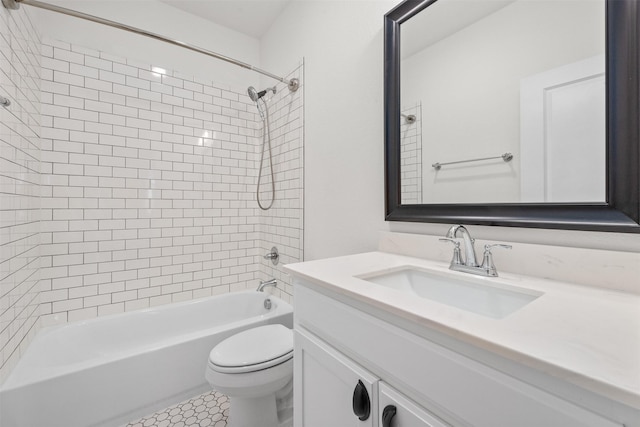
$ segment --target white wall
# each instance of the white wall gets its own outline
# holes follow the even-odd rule
[[[300,56],[304,56],[306,67],[305,114],[305,259],[309,260],[376,249],[377,231],[388,230],[415,233],[445,235],[448,224],[389,223],[384,221],[383,120],[383,47],[382,43],[383,15],[399,1],[292,1],[261,42],[262,66],[292,68]],[[470,226],[471,231],[480,239],[640,251],[640,235],[570,231]]]
[[[187,75],[215,81],[221,84],[246,88],[250,84],[259,80],[259,75],[250,71],[205,55],[132,33],[57,13],[38,9],[42,23],[40,30],[43,36],[55,40],[62,40],[78,46],[84,46],[124,58],[137,59],[142,63],[167,68]],[[135,27],[221,54],[243,62],[258,66],[259,56],[259,40],[187,13],[156,0],[51,0],[50,3]],[[294,66],[274,71],[291,70]],[[28,9],[32,6],[21,6]]]
[[[397,2],[393,1],[292,1],[262,40],[261,51],[261,63],[266,69],[291,68],[302,55],[305,62],[305,260],[314,259],[375,249],[378,230],[385,228],[384,219],[383,176],[382,33],[383,15]]]

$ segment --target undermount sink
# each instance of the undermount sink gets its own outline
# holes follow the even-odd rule
[[[395,270],[368,274],[358,278],[383,286],[401,291],[471,312],[493,318],[500,319],[522,308],[542,295],[542,293],[517,287],[494,283],[488,283],[487,279],[469,278],[422,270],[411,267],[404,267]]]

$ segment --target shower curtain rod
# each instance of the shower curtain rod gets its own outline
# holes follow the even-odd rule
[[[113,21],[65,8],[34,0],[1,0],[5,8],[13,10],[19,9],[21,3],[43,9],[75,17],[131,32],[181,47],[210,56],[259,73],[287,84],[290,91],[296,91],[299,86],[299,81],[295,78],[289,80],[248,64],[220,54],[191,45],[187,43],[172,39],[150,32]]]

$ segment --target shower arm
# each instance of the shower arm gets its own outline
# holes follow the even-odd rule
[[[299,82],[298,78],[288,79],[278,76],[254,66],[214,52],[176,40],[165,37],[151,32],[116,22],[62,7],[34,0],[2,0],[4,7],[11,10],[19,9],[21,3],[35,7],[71,16],[116,28],[151,38],[207,55],[259,73],[281,82],[286,83],[290,91],[295,92],[299,86]]]

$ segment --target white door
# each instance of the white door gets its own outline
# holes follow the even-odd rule
[[[557,68],[523,79],[521,85],[521,202],[604,202],[606,198],[606,112],[605,62],[604,57],[598,56]]]
[[[309,334],[296,330],[294,337],[294,426],[299,427],[377,427],[377,409],[378,379],[359,366],[342,355],[323,342]]]

